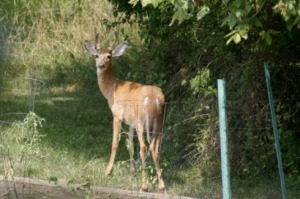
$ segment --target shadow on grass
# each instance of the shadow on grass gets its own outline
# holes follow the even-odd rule
[[[128,172],[123,171],[126,166],[117,171],[115,175],[109,178],[104,178],[104,169],[108,161],[110,155],[112,136],[112,116],[106,101],[96,86],[96,87],[71,89],[67,87],[61,90],[57,88],[45,88],[40,94],[36,96],[34,105],[34,112],[40,116],[45,118],[46,122],[40,132],[45,135],[41,142],[42,148],[55,151],[48,154],[60,153],[59,160],[66,159],[70,162],[75,159],[83,158],[82,164],[76,166],[76,162],[69,165],[62,165],[66,170],[53,164],[50,173],[46,173],[43,177],[55,176],[59,173],[63,173],[71,167],[78,167],[73,169],[75,173],[80,171],[84,175],[73,177],[70,173],[67,180],[73,180],[82,184],[91,182],[103,186],[137,190],[139,185],[134,185],[142,182],[138,177],[131,177]],[[174,164],[163,166],[163,174],[169,193],[188,196],[198,197],[221,198],[221,191],[220,178],[214,179],[209,179],[201,178],[199,168],[194,168],[176,160],[175,156],[179,157],[173,147],[174,138],[170,131],[163,143],[161,156],[163,160],[160,164],[164,165],[164,161],[169,161]],[[233,180],[233,198],[279,198],[280,192],[277,183],[270,183],[271,179],[266,179],[259,183],[255,180],[247,181]],[[16,96],[7,100],[0,99],[1,112],[14,112],[27,107],[28,96]],[[116,167],[119,167],[122,163],[128,161],[129,157],[125,142],[127,135],[122,134],[116,160]],[[138,144],[135,142],[135,153],[138,157]],[[86,171],[81,170],[85,170],[92,161],[94,165]],[[38,168],[37,172],[42,172],[46,169]],[[91,178],[98,178],[97,182],[88,179]],[[49,159],[56,157],[45,157]],[[94,168],[99,171],[93,171]],[[96,167],[101,164],[100,168]],[[33,170],[36,168],[29,168]]]
[[[51,92],[39,95],[36,99],[36,113],[47,120],[42,131],[46,136],[43,140],[43,144],[56,149],[66,149],[76,156],[82,155],[89,159],[96,156],[101,156],[108,160],[111,148],[112,132],[112,116],[105,100],[97,90],[93,92],[82,89],[74,92],[69,92],[55,93]],[[122,144],[119,151],[119,157],[121,157],[127,153],[122,153]]]
[[[100,93],[97,87],[94,91],[90,90],[78,89],[71,91],[63,91],[55,89],[46,88],[33,99],[31,96],[6,96],[6,98],[1,98],[0,103],[0,111],[3,122],[11,123],[15,120],[22,120],[29,111],[33,111],[46,121],[40,131],[44,136],[40,145],[57,150],[67,151],[76,157],[80,156],[84,157],[88,160],[95,157],[102,157],[107,160],[108,160],[110,154],[112,137],[112,117],[106,101]],[[120,148],[118,151],[117,160],[126,157],[127,160],[128,153],[125,147],[124,141],[120,141]],[[27,104],[32,104],[34,99],[34,109]]]

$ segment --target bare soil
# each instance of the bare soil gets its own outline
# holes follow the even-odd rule
[[[42,198],[49,199],[60,199],[58,198],[67,199],[75,199],[84,198],[84,196],[82,192],[78,191],[74,191],[62,188],[63,187],[53,186],[49,186],[43,185],[33,184],[22,182],[7,182],[1,181],[0,184],[0,199],[44,199]]]
[[[0,199],[82,199],[86,198],[101,199],[132,199],[153,198],[184,199],[188,199],[187,197],[183,197],[170,195],[164,195],[157,193],[149,193],[109,188],[95,187],[92,186],[87,189],[82,187],[79,185],[58,185],[48,181],[35,179],[14,177],[14,180],[6,180],[0,177]]]
[[[35,182],[34,183],[24,182],[0,181],[0,199],[82,199],[88,197],[96,199],[104,199],[108,198],[113,199],[125,198],[123,199],[138,198],[144,198],[142,197],[138,197],[133,195],[133,193],[126,193],[126,191],[123,193],[117,190],[109,189],[106,190],[102,188],[97,190],[87,189],[83,189],[79,187],[68,187],[57,185],[49,184],[47,185],[44,183],[39,184]]]

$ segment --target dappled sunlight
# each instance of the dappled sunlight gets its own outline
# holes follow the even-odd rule
[[[6,185],[18,178],[47,181],[50,185],[63,190],[63,185],[72,191],[83,190],[86,198],[115,198],[110,194],[103,196],[90,195],[92,186],[105,187],[110,191],[118,188],[138,193],[143,181],[148,183],[150,192],[158,192],[156,170],[149,149],[146,153],[146,165],[143,169],[137,134],[130,136],[130,131],[137,126],[135,122],[142,118],[141,106],[158,107],[163,103],[156,98],[150,99],[153,89],[146,98],[136,98],[140,85],[133,82],[160,87],[165,95],[166,107],[162,141],[160,145],[159,162],[166,189],[169,194],[201,198],[222,198],[220,141],[216,83],[219,78],[226,80],[228,120],[232,191],[233,198],[280,198],[280,192],[269,107],[262,65],[267,61],[270,65],[279,133],[289,198],[298,198],[300,181],[299,172],[300,115],[299,58],[299,12],[289,13],[300,8],[298,1],[278,0],[277,5],[272,1],[206,1],[199,4],[195,1],[180,0],[176,1],[161,0],[133,1],[108,0],[22,1],[1,0],[0,15],[0,196],[11,198],[9,194],[2,193]],[[94,44],[91,49],[92,55],[87,54],[84,46],[85,40],[95,41],[95,32],[99,32],[100,47],[104,48],[113,42],[115,31],[120,36],[115,38],[120,48],[114,49],[112,55],[121,55],[126,46],[127,50],[123,56],[111,61],[112,73],[118,78],[106,84],[104,97],[96,84],[104,78],[97,79],[95,64],[95,57]],[[119,143],[112,174],[104,177],[112,149],[114,117],[121,118],[132,126],[122,125],[119,138]],[[20,191],[31,187],[20,183]],[[107,103],[106,96],[113,96],[114,101]],[[136,175],[129,174],[134,170],[132,162],[136,165]],[[121,91],[118,95],[112,95],[113,89]],[[134,7],[127,2],[137,2]],[[113,106],[114,116],[108,106]],[[146,125],[150,120],[139,123]],[[147,176],[141,174],[144,168]],[[144,114],[144,118],[149,118],[149,114]],[[8,192],[13,192],[13,187]]]
[[[82,87],[80,84],[76,84],[76,83],[74,84],[69,84],[57,86],[52,86],[43,92],[43,93],[48,94],[53,94],[70,93],[74,93],[79,91],[83,88]]]

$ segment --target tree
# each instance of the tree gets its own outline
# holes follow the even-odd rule
[[[226,36],[228,45],[233,40],[236,44],[248,39],[249,35],[258,36],[269,45],[271,45],[273,36],[285,30],[292,31],[293,28],[300,29],[300,3],[295,0],[275,0],[271,1],[261,0],[236,0],[232,1],[226,0],[211,0],[200,2],[196,0],[130,0],[129,3],[135,6],[139,3],[144,7],[152,5],[155,8],[161,7],[164,3],[173,7],[173,16],[170,25],[173,25],[177,20],[179,24],[186,20],[196,17],[198,21],[201,20],[211,12],[211,7],[218,4],[220,8],[218,12],[222,13],[222,26],[228,26],[230,32]],[[286,28],[275,29],[271,26],[266,19],[270,19],[271,18],[265,15],[272,15],[271,17],[274,18],[281,16],[286,25]],[[163,6],[163,9],[168,6]]]

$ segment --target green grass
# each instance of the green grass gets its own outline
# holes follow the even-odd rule
[[[114,174],[108,178],[103,175],[110,156],[112,133],[112,116],[105,100],[99,91],[94,70],[94,60],[85,52],[82,42],[86,39],[94,39],[94,31],[100,32],[100,39],[104,48],[113,40],[113,31],[118,31],[120,35],[120,42],[126,39],[129,43],[129,48],[125,55],[114,62],[114,68],[118,77],[149,84],[154,82],[158,85],[164,85],[163,74],[156,74],[148,64],[158,60],[151,60],[151,56],[143,49],[139,35],[139,27],[135,24],[120,24],[114,23],[120,20],[121,14],[114,16],[112,6],[104,0],[93,1],[83,0],[74,2],[70,0],[63,1],[15,1],[5,0],[1,2],[0,15],[2,25],[0,27],[0,120],[11,123],[0,123],[0,175],[10,176],[26,176],[65,183],[111,187],[134,190],[139,190],[142,180],[139,172],[136,177],[130,175],[128,169],[129,154],[126,147],[127,129],[124,127],[115,163]],[[216,174],[205,175],[199,166],[181,160],[182,154],[177,153],[178,149],[187,148],[186,136],[192,127],[188,124],[180,125],[186,113],[174,106],[168,114],[165,131],[165,135],[162,146],[161,161],[165,183],[170,194],[207,198],[221,198],[222,193],[221,186],[220,167],[216,168]],[[237,179],[233,178],[233,198],[280,198],[280,188],[277,180],[267,178],[255,179]],[[42,126],[37,127],[37,131],[25,125],[23,120],[30,111],[45,119]],[[299,179],[289,180],[289,198],[296,198],[299,194]],[[148,170],[149,176],[153,177],[151,159],[148,157],[149,165]],[[40,79],[44,82],[35,85],[33,80],[29,80],[23,77]],[[156,183],[150,183],[150,191],[156,191]],[[184,133],[178,134],[176,128],[182,128]],[[138,148],[136,144],[135,154],[137,160]],[[31,89],[42,86],[42,89]]]
[[[142,179],[140,173],[136,176],[129,175],[129,156],[125,144],[127,136],[123,132],[116,159],[113,176],[107,177],[104,176],[105,167],[109,159],[112,135],[111,121],[112,117],[107,105],[97,88],[91,89],[78,88],[74,89],[62,86],[61,89],[49,87],[37,95],[35,99],[35,111],[41,117],[46,119],[42,127],[38,127],[38,133],[43,136],[34,143],[27,154],[21,153],[22,139],[18,142],[14,139],[8,139],[12,134],[2,133],[8,131],[17,135],[20,139],[22,137],[13,125],[1,125],[1,134],[2,146],[8,145],[10,149],[9,155],[2,150],[1,157],[4,163],[0,168],[1,175],[12,175],[7,171],[11,162],[14,167],[14,176],[26,176],[53,181],[57,179],[57,183],[67,183],[85,185],[92,185],[133,190],[139,190]],[[175,163],[168,166],[163,166],[164,172],[164,176],[169,193],[171,194],[205,198],[221,198],[221,180],[220,176],[210,177],[201,176],[201,169],[186,163],[173,162]],[[280,193],[279,180],[264,178],[259,179],[243,180],[232,179],[233,198],[280,198]],[[10,108],[14,109],[17,106],[21,107],[22,101],[27,104],[28,98],[25,96],[8,101],[2,100],[0,105],[5,105],[7,112]],[[156,184],[150,184],[150,191],[157,192]],[[297,198],[297,192],[290,192],[290,198]],[[171,146],[172,142],[166,141],[162,147]],[[167,131],[166,134],[170,134],[173,132]],[[137,157],[138,147],[135,151]],[[149,157],[149,162],[151,167],[151,162]],[[165,161],[160,163],[164,165]],[[8,157],[12,157],[9,161]]]

